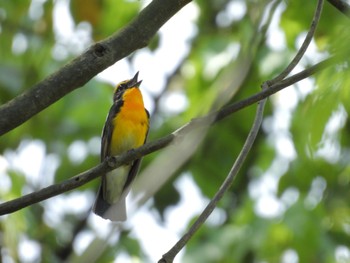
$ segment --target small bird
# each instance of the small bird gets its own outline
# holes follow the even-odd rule
[[[104,126],[102,134],[101,149],[101,163],[107,157],[119,155],[132,149],[142,146],[145,142],[148,134],[149,126],[149,112],[145,109],[141,92],[139,88],[142,81],[138,81],[138,71],[132,79],[123,81],[116,86],[113,97],[113,104],[111,107]],[[103,218],[113,221],[126,221],[126,209],[125,200],[140,166],[141,159],[138,159],[129,164],[123,165],[103,175],[101,184],[92,211]]]

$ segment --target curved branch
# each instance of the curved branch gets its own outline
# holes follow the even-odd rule
[[[53,74],[37,84],[27,91],[8,102],[0,107],[0,136],[20,125],[64,96],[70,92],[85,84],[96,75],[119,60],[125,57],[134,51],[147,45],[151,38],[154,36],[161,26],[183,7],[192,0],[154,0],[146,7],[140,13],[131,23],[114,35],[104,40],[93,45],[84,53],[76,58]]]
[[[0,215],[8,214],[19,210],[23,208],[79,187],[98,177],[102,174],[118,167],[124,163],[127,163],[146,155],[166,147],[191,131],[197,128],[206,127],[215,123],[242,109],[262,100],[275,93],[330,66],[339,61],[343,57],[332,57],[321,62],[270,87],[243,100],[225,107],[218,111],[210,113],[203,117],[193,119],[188,123],[172,133],[157,140],[146,144],[134,150],[128,152],[116,157],[113,157],[83,173],[57,184],[52,185],[35,192],[23,196],[0,204]]]
[[[315,12],[308,32],[302,44],[297,53],[293,59],[283,71],[276,77],[268,82],[270,84],[276,83],[279,81],[284,79],[295,67],[299,62],[305,53],[307,48],[309,45],[313,37],[320,18],[322,11],[323,4],[323,0],[319,0],[317,4]]]
[[[263,117],[264,108],[267,98],[260,102],[257,110],[254,122],[245,142],[243,147],[238,156],[228,175],[214,196],[190,228],[172,248],[165,254],[162,257],[157,263],[168,263],[172,262],[181,249],[186,245],[189,240],[195,233],[204,222],[205,222],[225,193],[230,187],[244,162],[255,140],[261,125]]]

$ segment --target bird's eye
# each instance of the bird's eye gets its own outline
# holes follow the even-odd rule
[[[128,86],[124,83],[123,83],[119,85],[118,90],[125,90],[127,87]]]

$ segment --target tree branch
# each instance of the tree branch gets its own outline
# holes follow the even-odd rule
[[[270,85],[276,83],[281,80],[283,80],[287,75],[291,73],[291,72],[300,61],[303,56],[313,37],[321,15],[323,4],[323,0],[319,0],[312,20],[310,28],[302,44],[297,53],[293,59],[289,64],[278,76],[271,80],[269,82]]]
[[[236,103],[234,103],[223,108],[217,112],[209,113],[206,117],[198,118],[191,120],[194,122],[198,122],[205,121],[205,119],[210,117],[214,118],[214,122],[221,120],[225,118],[232,113],[242,109],[249,105],[251,105],[281,90],[302,80],[311,76],[316,73],[321,71],[324,69],[341,61],[345,58],[341,56],[333,56],[318,63],[313,66],[300,72],[277,83],[271,85],[269,88],[262,91],[251,96]]]
[[[134,51],[147,45],[151,38],[154,36],[161,26],[183,7],[192,0],[154,0],[146,7],[140,13],[131,23],[114,35],[104,40],[93,45],[84,53],[76,58],[53,74],[37,84],[27,91],[8,102],[0,107],[0,136],[20,125],[64,96],[70,92],[85,84],[97,74]]]
[[[107,158],[105,161],[94,167],[82,173],[60,183],[52,185],[35,192],[31,193],[10,201],[0,204],[0,216],[17,211],[23,208],[71,190],[83,185],[105,173],[114,169],[126,163],[129,163],[136,159],[140,158],[145,155],[165,147],[171,143],[175,136],[171,134],[153,142],[149,143],[141,147],[134,150],[131,150],[119,156]]]
[[[203,211],[190,228],[172,248],[165,254],[162,257],[157,263],[171,263],[179,252],[187,243],[190,239],[204,222],[205,222],[225,193],[230,187],[244,162],[255,140],[261,125],[263,117],[264,107],[266,102],[266,98],[260,102],[257,111],[256,116],[251,129],[246,140],[242,149],[230,171],[228,175],[224,181],[219,189]]]
[[[340,61],[344,58],[334,56],[323,61],[303,71],[275,84],[270,87],[243,100],[225,107],[218,111],[213,112],[203,117],[193,119],[188,123],[172,133],[157,140],[146,144],[138,148],[123,154],[119,156],[113,157],[94,167],[80,174],[60,183],[49,186],[40,190],[0,204],[0,216],[14,212],[28,206],[79,187],[83,185],[105,173],[118,167],[124,163],[127,163],[146,155],[166,147],[178,139],[195,129],[212,125],[217,122],[240,110],[266,98],[271,95],[287,87],[320,71]]]

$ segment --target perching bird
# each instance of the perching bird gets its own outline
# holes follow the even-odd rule
[[[119,155],[130,150],[141,146],[145,143],[149,128],[149,114],[144,105],[142,95],[139,88],[142,81],[138,81],[138,71],[133,78],[119,83],[114,91],[113,102],[103,129],[101,147],[101,163],[106,157]],[[104,218],[113,221],[126,221],[126,211],[125,200],[134,179],[138,171],[142,159],[138,159],[129,164],[121,166],[114,170],[102,175],[102,182],[98,192],[96,200],[92,209],[94,213]]]

